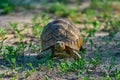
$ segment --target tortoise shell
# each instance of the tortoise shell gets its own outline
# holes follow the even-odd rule
[[[50,48],[50,47],[55,45],[57,41],[61,41],[65,43],[65,46],[70,47],[68,48],[74,49],[78,51],[79,51],[81,46],[82,46],[82,40],[81,35],[79,29],[70,22],[66,20],[60,19],[56,19],[58,20],[55,20],[47,24],[45,28],[44,27],[43,31],[41,35],[41,39],[42,51],[47,49]]]

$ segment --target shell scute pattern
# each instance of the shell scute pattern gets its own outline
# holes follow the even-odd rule
[[[43,31],[41,35],[41,39],[42,51],[43,51],[47,49],[51,48],[51,46],[55,46],[55,45],[58,41],[62,41],[65,45],[67,47],[66,49],[70,48],[68,49],[71,50],[69,49],[74,50],[76,50],[78,52],[82,46],[82,39],[79,29],[73,25],[73,24],[66,20],[60,19],[56,19],[58,20],[55,20],[47,24]]]

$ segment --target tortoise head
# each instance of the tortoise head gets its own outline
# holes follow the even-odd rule
[[[54,47],[55,49],[55,51],[59,52],[63,52],[61,51],[65,50],[65,45],[63,41],[57,41],[57,42]]]

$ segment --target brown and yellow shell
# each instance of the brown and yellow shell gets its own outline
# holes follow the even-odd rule
[[[77,50],[79,50],[82,45],[82,38],[80,32],[78,28],[68,21],[63,19],[58,19],[56,20],[55,20],[47,24],[45,28],[44,28],[42,33],[41,36],[41,40],[42,50],[46,50],[46,49],[50,48],[50,47],[55,45],[57,41],[63,41],[67,47]]]

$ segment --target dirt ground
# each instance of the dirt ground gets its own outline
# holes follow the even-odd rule
[[[93,38],[94,44],[93,50],[90,49],[90,44],[86,44],[83,46],[87,49],[87,53],[86,58],[88,58],[92,57],[93,53],[97,48],[97,47],[101,45],[102,46],[101,49],[103,58],[102,58],[103,60],[101,61],[103,61],[101,65],[97,67],[97,69],[92,72],[94,73],[90,73],[95,77],[96,77],[96,80],[98,80],[100,75],[101,75],[102,71],[104,72],[103,66],[106,66],[106,64],[109,65],[110,60],[111,56],[115,56],[116,58],[117,67],[120,69],[120,54],[119,56],[120,48],[118,44],[117,46],[113,39],[112,41],[111,41],[109,45],[106,45],[105,41],[101,39],[104,37],[107,39],[104,39],[109,41],[108,34],[109,33],[101,32],[100,33],[96,33],[96,36]],[[46,79],[44,77],[46,74],[50,79],[51,80],[80,80],[82,79],[75,74],[77,73],[72,72],[66,75],[60,75],[57,69],[51,70],[50,71],[45,69],[41,69],[41,67],[37,72],[33,73],[29,78],[28,76],[28,80],[42,80]],[[13,22],[18,22],[20,27],[21,26],[24,24],[31,24],[31,20],[34,14],[29,14],[28,16],[28,14],[23,16],[23,13],[15,13],[15,15],[13,14],[2,16],[0,16],[0,26],[1,24],[2,28],[6,29],[8,26],[8,24],[6,23]],[[14,37],[12,40],[13,35],[12,34],[10,38],[10,35],[8,35],[9,37],[7,41],[6,39],[6,43],[11,44],[13,41],[14,43]],[[4,78],[4,80],[9,80],[9,78]],[[118,40],[118,37],[115,37],[115,39],[117,38]],[[3,72],[4,72],[4,70],[0,70]],[[28,32],[30,32],[29,30]],[[36,53],[35,55],[37,55]]]
[[[115,42],[118,42],[120,38],[120,33],[118,32],[114,37],[112,40],[110,40],[107,32],[99,32],[101,33],[97,33],[96,32],[95,37],[92,38],[92,39],[94,43],[93,49],[91,50],[90,46],[92,45],[88,44],[90,43],[84,44],[84,49],[85,47],[87,51],[86,58],[86,59],[89,58],[93,57],[93,52],[96,51],[99,46],[101,46],[100,50],[102,55],[102,61],[103,61],[96,69],[92,71],[91,75],[92,75],[97,79],[95,80],[99,80],[100,75],[101,77],[102,72],[104,72],[103,66],[106,66],[110,64],[110,60],[111,56],[114,57],[116,57],[116,63],[119,70],[120,70],[120,45]],[[0,28],[7,29],[11,28],[9,26],[9,22],[16,22],[20,25],[18,26],[21,27],[25,24],[29,25],[30,27],[32,22],[33,21],[31,21],[34,16],[34,15],[39,14],[40,14],[41,11],[37,10],[33,10],[31,11],[14,12],[7,15],[1,15],[0,18]],[[34,73],[26,79],[31,80],[45,80],[44,76],[48,75],[47,76],[51,79],[49,80],[81,80],[81,78],[77,73],[71,72],[68,74],[59,74],[59,72],[57,69],[49,70],[45,69],[47,68],[42,69],[44,68],[39,68],[37,72]],[[13,43],[14,41],[14,35],[8,35],[8,38],[5,43],[10,44],[15,44]],[[31,30],[27,29],[25,34],[31,33],[30,32]],[[0,79],[1,80],[11,80],[7,77],[6,77],[2,79]],[[1,66],[0,68],[0,73],[2,73],[6,70],[2,70]],[[27,42],[31,41],[29,36],[26,40]],[[37,43],[40,41],[38,41],[34,39],[33,42]],[[35,56],[38,54],[34,54],[37,52],[33,52],[35,53],[30,54]],[[106,41],[110,41],[110,43],[108,44],[106,44]],[[2,63],[3,64],[1,61],[0,64]],[[24,79],[19,79],[22,80]],[[80,27],[79,25],[78,27]],[[27,54],[27,51],[26,52]]]

